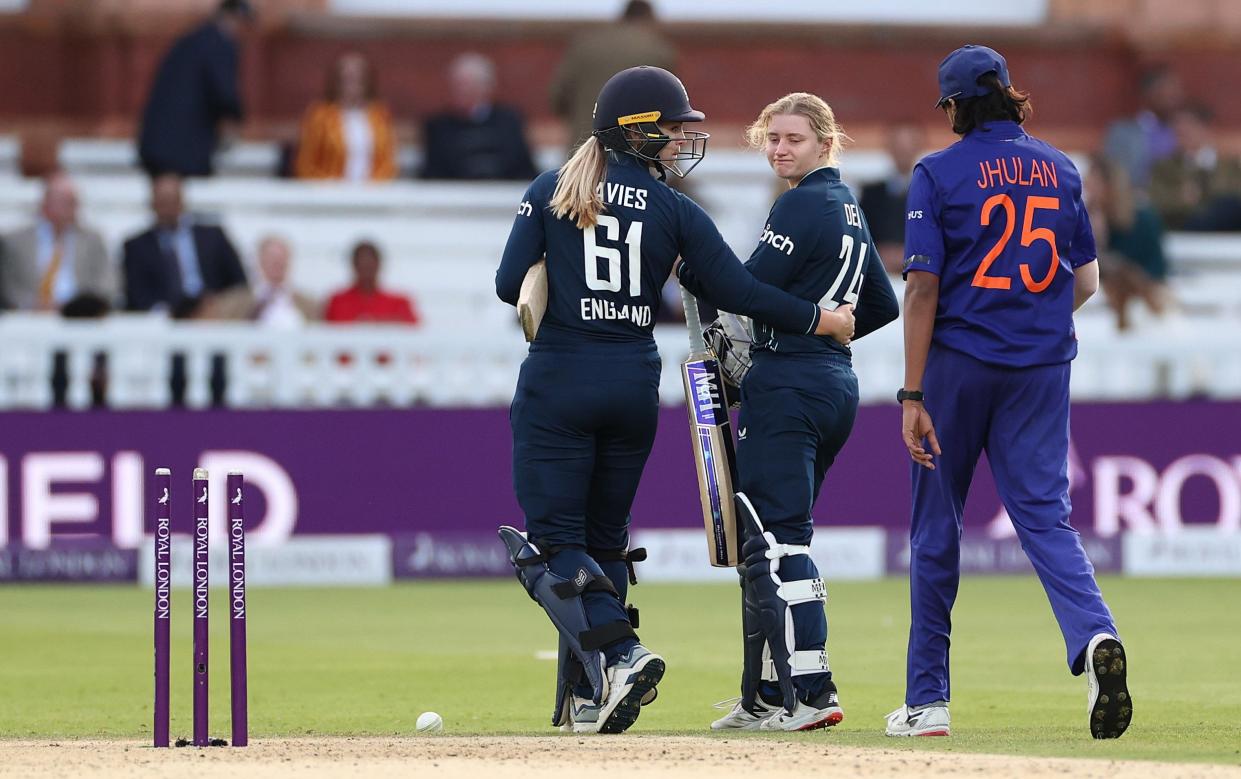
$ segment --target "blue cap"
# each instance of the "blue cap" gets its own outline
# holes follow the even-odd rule
[[[940,98],[935,107],[940,107],[949,99],[963,99],[984,96],[991,91],[989,87],[978,85],[978,79],[989,72],[995,72],[1003,86],[1011,86],[1006,61],[998,52],[985,46],[969,44],[961,47],[950,54],[940,63],[938,74]]]

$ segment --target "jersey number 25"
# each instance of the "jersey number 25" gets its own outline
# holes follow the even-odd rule
[[[624,275],[628,276],[628,296],[639,297],[641,293],[641,244],[643,223],[639,221],[632,222],[623,241],[628,247],[628,273],[622,274],[622,254],[619,248],[598,245],[596,231],[601,228],[605,230],[605,240],[614,243],[620,242],[620,220],[614,216],[598,215],[596,227],[583,228],[586,285],[590,290],[600,291],[621,292]],[[602,261],[606,261],[606,277],[601,277]]]
[[[1041,196],[1028,196],[1025,204],[1020,242],[1022,247],[1030,247],[1037,241],[1044,241],[1050,249],[1050,266],[1042,280],[1035,280],[1027,263],[1020,263],[1020,274],[1026,289],[1033,293],[1041,293],[1053,282],[1059,263],[1054,231],[1048,227],[1033,228],[1034,212],[1041,209],[1059,211],[1060,198]],[[1006,276],[992,276],[987,273],[991,265],[1004,251],[1015,229],[1016,217],[1016,207],[1012,198],[1007,194],[997,194],[985,201],[980,212],[980,224],[985,227],[990,224],[993,211],[998,207],[1003,208],[1006,220],[1004,230],[999,241],[985,254],[973,277],[972,286],[989,289],[1010,290],[1012,280]]]

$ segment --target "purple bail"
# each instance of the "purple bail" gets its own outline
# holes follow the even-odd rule
[[[229,526],[228,530],[230,647],[231,674],[232,744],[235,748],[248,745],[246,614],[246,583],[244,505],[244,480],[241,472],[229,471],[227,478],[227,486]]]
[[[153,742],[154,747],[168,747],[170,743],[169,733],[170,717],[170,637],[171,611],[171,471],[165,467],[155,470],[155,486],[151,511],[156,520],[153,535],[154,559],[154,703]]]
[[[209,578],[208,574],[209,552],[208,529],[209,525],[208,474],[206,469],[196,468],[193,473],[194,538],[193,561],[193,662],[193,746],[210,746],[208,716],[208,651],[209,645],[208,612]]]

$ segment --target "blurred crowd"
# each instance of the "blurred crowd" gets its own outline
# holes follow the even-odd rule
[[[4,237],[0,247],[0,309],[56,311],[71,317],[99,316],[113,310],[166,312],[170,317],[245,320],[286,329],[310,321],[419,323],[415,301],[380,284],[383,250],[373,241],[361,241],[341,261],[352,266],[352,282],[325,300],[313,300],[289,285],[294,254],[287,238],[272,234],[243,250],[254,260],[247,263],[224,228],[196,217],[183,201],[183,178],[211,176],[215,153],[234,135],[244,115],[238,82],[238,39],[255,17],[250,0],[222,0],[212,17],[176,40],[155,71],[140,123],[137,154],[151,181],[151,226],[116,247],[106,247],[98,232],[78,222],[75,182],[63,171],[47,176],[41,205],[32,222]],[[1170,267],[1162,245],[1165,231],[1241,231],[1241,159],[1220,152],[1213,144],[1210,107],[1190,100],[1174,70],[1155,66],[1135,86],[1142,107],[1135,115],[1114,122],[1086,167],[1085,189],[1099,247],[1104,286],[1119,328],[1130,326],[1130,303],[1141,300],[1158,315],[1173,305],[1167,284]],[[364,181],[399,177],[397,133],[375,69],[361,52],[345,52],[327,68],[322,96],[305,109],[297,141],[283,154],[282,172],[298,179]],[[521,114],[498,98],[495,65],[483,54],[468,51],[452,60],[447,69],[448,105],[422,122],[422,162],[418,175],[427,179],[528,180],[537,173]],[[660,30],[648,0],[630,0],[617,20],[583,32],[571,42],[548,89],[551,106],[565,124],[571,148],[588,135],[597,89],[615,72],[641,63],[676,68],[676,49]],[[890,126],[885,144],[892,163],[890,176],[864,185],[859,199],[889,272],[900,272],[906,192],[912,168],[928,148],[921,124]],[[661,319],[680,316],[677,290],[667,289]]]

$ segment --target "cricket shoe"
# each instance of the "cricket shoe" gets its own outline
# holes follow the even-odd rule
[[[758,730],[764,721],[783,709],[779,703],[769,703],[763,699],[761,695],[756,696],[754,706],[748,710],[744,705],[739,697],[730,699],[714,704],[715,708],[723,709],[731,706],[730,712],[723,717],[712,722],[710,726],[712,730]]]
[[[637,720],[644,699],[654,700],[648,696],[662,678],[665,671],[664,659],[638,644],[616,663],[606,669],[610,693],[599,708],[595,729],[578,728],[575,723],[574,732],[622,733]]]
[[[559,727],[562,732],[594,733],[599,731],[599,716],[602,706],[594,703],[591,699],[570,694],[565,701],[565,714]],[[640,706],[646,706],[655,700],[658,694],[656,688],[652,687],[640,700]]]
[[[898,737],[925,736],[950,736],[950,717],[947,705],[942,703],[913,708],[903,706],[887,715],[886,735]]]
[[[822,692],[810,701],[799,701],[791,714],[781,706],[774,715],[762,721],[759,726],[760,731],[807,731],[830,727],[840,723],[844,717],[843,710],[839,704],[837,688],[829,681]]]
[[[1095,739],[1108,739],[1119,738],[1129,726],[1132,716],[1132,700],[1127,688],[1127,660],[1123,646],[1115,636],[1102,633],[1094,636],[1088,643],[1085,660],[1085,671],[1088,682],[1088,707],[1090,732]]]

